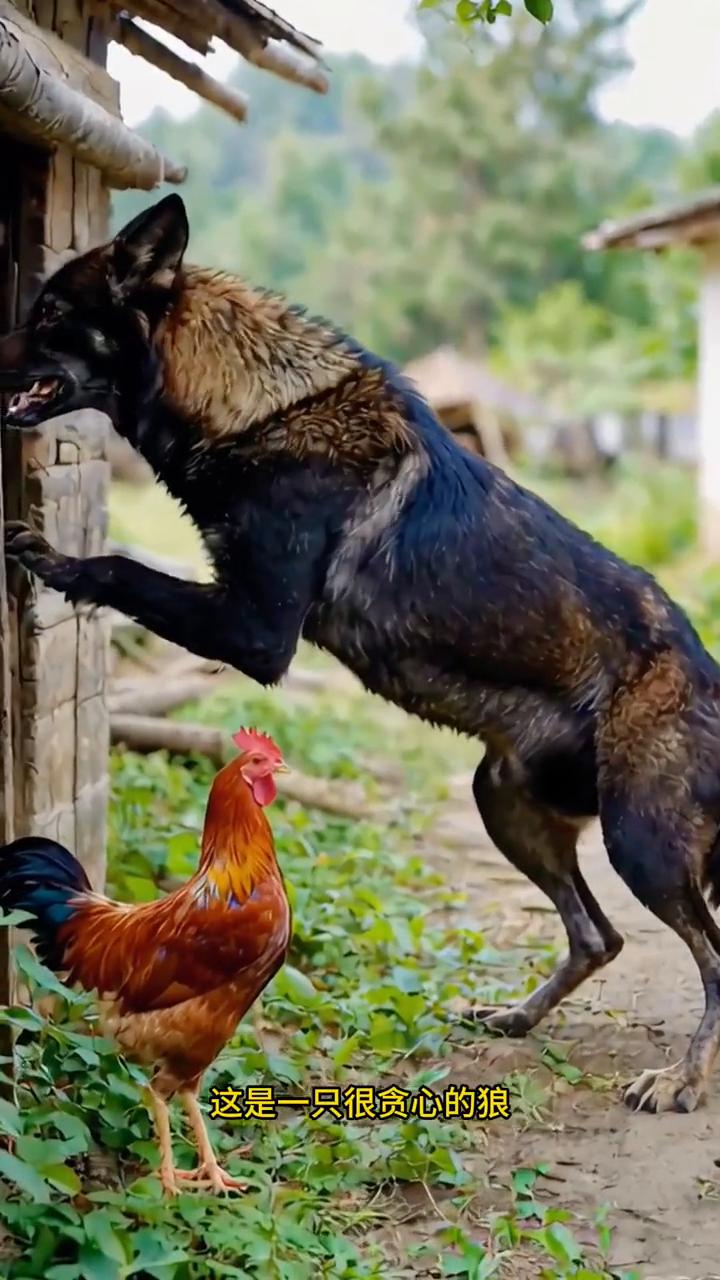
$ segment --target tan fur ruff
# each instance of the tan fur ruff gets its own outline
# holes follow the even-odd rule
[[[392,451],[405,451],[411,436],[401,412],[389,390],[382,369],[365,367],[343,337],[330,326],[297,311],[283,298],[255,289],[235,276],[189,266],[182,273],[179,298],[158,328],[155,341],[162,362],[165,394],[183,416],[197,423],[209,441],[231,440],[252,427],[262,429],[262,452],[290,452],[299,457],[321,454],[335,461],[372,462]]]

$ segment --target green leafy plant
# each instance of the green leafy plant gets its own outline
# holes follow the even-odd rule
[[[513,3],[509,0],[454,0],[455,15],[460,25],[469,25],[475,22],[494,23],[498,16],[511,16],[513,12]],[[543,24],[550,22],[553,16],[553,0],[523,0],[525,10]],[[419,0],[418,6],[420,10],[437,8],[443,4],[445,0]]]
[[[267,1121],[210,1119],[220,1157],[249,1184],[241,1203],[187,1192],[165,1203],[151,1168],[158,1158],[145,1105],[145,1073],[122,1058],[98,1030],[93,1000],[69,991],[27,952],[18,953],[20,975],[32,992],[52,995],[57,1006],[51,1022],[30,1006],[0,1012],[0,1021],[16,1034],[18,1070],[12,1087],[5,1059],[0,1080],[10,1092],[0,1102],[0,1266],[7,1279],[44,1276],[51,1280],[123,1280],[131,1275],[169,1280],[270,1276],[282,1280],[391,1280],[401,1269],[381,1230],[391,1214],[387,1188],[435,1188],[452,1214],[430,1249],[439,1274],[486,1280],[515,1249],[530,1250],[545,1275],[609,1279],[609,1271],[581,1270],[581,1255],[569,1240],[570,1224],[548,1218],[526,1175],[515,1175],[509,1214],[495,1214],[480,1233],[468,1215],[478,1178],[473,1124],[410,1115],[365,1122],[293,1110]],[[497,1001],[526,990],[529,959],[544,967],[548,952],[522,946],[500,954],[462,921],[462,899],[409,843],[406,824],[335,820],[280,801],[272,810],[276,843],[292,896],[296,925],[291,959],[269,988],[258,1016],[247,1021],[206,1077],[203,1089],[273,1085],[280,1093],[336,1082],[433,1090],[448,1080],[456,1034],[447,1010],[457,1000]],[[113,758],[109,885],[118,896],[146,900],[188,876],[194,864],[211,770],[207,762],[117,754]],[[194,713],[235,729],[240,721],[261,723],[287,744],[290,759],[344,776],[365,751],[380,757],[388,726],[359,710],[344,718],[332,693],[308,709],[241,685]],[[466,762],[463,744],[420,728],[406,731],[393,764],[416,797],[433,794],[439,742],[444,761]],[[542,1091],[525,1076],[507,1080],[515,1109],[540,1114]],[[176,1115],[175,1154],[180,1167],[189,1167],[194,1157]]]

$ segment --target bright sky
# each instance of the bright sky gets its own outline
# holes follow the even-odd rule
[[[720,109],[720,0],[647,0],[628,28],[627,45],[635,65],[633,71],[606,91],[601,104],[605,115],[641,125],[655,123],[687,136],[712,110]],[[360,51],[376,61],[387,63],[418,55],[421,41],[408,19],[410,0],[277,0],[277,9],[302,30],[321,39],[329,52]],[[138,124],[158,103],[179,117],[187,116],[198,105],[194,94],[121,48],[111,48],[108,67],[121,84],[123,112],[129,125]],[[218,51],[201,61],[212,74],[221,79],[227,75],[237,57],[221,45]],[[567,0],[555,0],[559,7]],[[175,43],[188,56],[194,56]]]

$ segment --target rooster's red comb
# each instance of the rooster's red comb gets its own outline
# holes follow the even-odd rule
[[[250,728],[240,728],[233,736],[233,740],[241,752],[257,751],[276,760],[282,760],[281,751],[270,737],[257,730]]]

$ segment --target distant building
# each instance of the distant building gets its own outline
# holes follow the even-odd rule
[[[680,202],[648,210],[626,220],[606,222],[584,238],[585,247],[593,250],[636,249],[658,252],[680,245],[696,248],[702,256],[703,269],[699,303],[699,365],[697,391],[697,433],[694,441],[690,411],[685,414],[686,431],[675,429],[675,435],[684,436],[685,451],[697,455],[701,538],[705,550],[716,556],[720,555],[720,186],[716,186]]]
[[[519,446],[522,434],[524,446],[528,443],[525,434],[539,433],[545,438],[548,426],[542,407],[531,398],[518,391],[493,374],[482,360],[469,358],[448,345],[409,363],[403,371],[417,386],[441,421],[465,447],[483,456],[497,465],[504,466]]]

